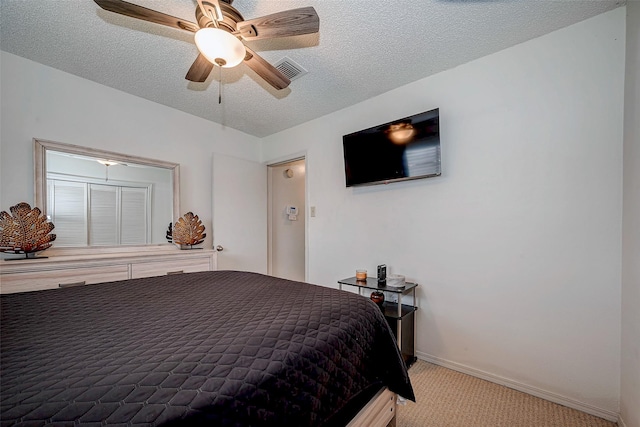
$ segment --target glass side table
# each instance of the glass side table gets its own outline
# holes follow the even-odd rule
[[[404,287],[395,287],[379,286],[376,278],[368,278],[362,281],[358,280],[354,277],[348,278],[337,281],[341,290],[346,286],[353,288],[357,288],[359,294],[369,298],[370,292],[378,291],[385,293],[385,301],[380,308],[393,332],[402,355],[407,367],[414,363],[416,359],[415,352],[415,337],[416,319],[415,312],[417,311],[415,291],[419,284],[407,282]],[[412,304],[402,304],[402,297],[405,295],[411,295],[412,299]],[[395,296],[395,301],[390,301],[388,296]]]

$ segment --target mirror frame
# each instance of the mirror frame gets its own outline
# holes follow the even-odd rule
[[[110,160],[120,161],[124,163],[131,163],[168,169],[171,171],[173,196],[172,215],[174,225],[180,216],[180,168],[178,163],[169,162],[136,156],[118,153],[75,145],[50,141],[34,138],[34,192],[35,206],[39,208],[46,215],[47,211],[46,188],[46,154],[48,150],[101,158],[107,158]],[[112,246],[108,248],[116,248],[125,251],[132,248],[131,246]],[[85,246],[81,249],[99,249],[104,247]],[[142,245],[143,247],[165,245],[156,243],[154,244]],[[71,248],[56,248],[60,250],[75,249],[79,247]]]

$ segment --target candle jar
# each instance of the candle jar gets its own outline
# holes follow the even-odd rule
[[[365,270],[359,269],[361,270],[356,270],[356,280],[359,281],[365,281],[367,278],[367,270]]]

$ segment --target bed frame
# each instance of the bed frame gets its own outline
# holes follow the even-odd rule
[[[378,392],[352,420],[346,427],[396,427],[397,399],[397,395],[385,387]]]

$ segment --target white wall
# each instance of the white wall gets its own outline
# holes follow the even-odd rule
[[[317,218],[309,218],[309,281],[330,286],[362,267],[374,272],[377,264],[386,263],[392,272],[406,275],[420,283],[417,348],[420,357],[498,380],[610,418],[617,418],[620,370],[620,316],[623,113],[625,37],[625,9],[620,8],[575,25],[403,87],[349,108],[263,139],[263,162],[307,150],[309,206],[317,206]],[[435,108],[440,107],[443,177],[360,189],[345,188],[341,138],[344,134]]]
[[[199,216],[208,231],[204,247],[211,247],[211,165],[212,153],[217,152],[251,160],[259,160],[259,140],[252,136],[214,123],[36,63],[5,52],[1,52],[0,84],[2,92],[1,103],[0,157],[1,171],[0,210],[6,210],[22,200],[34,205],[33,184],[33,137],[179,163],[188,167],[181,167],[181,214],[192,211]]]
[[[621,427],[640,427],[640,261],[640,123],[638,119],[640,115],[640,2],[627,2],[625,105],[624,132],[624,179],[622,281],[622,334],[621,369]]]

